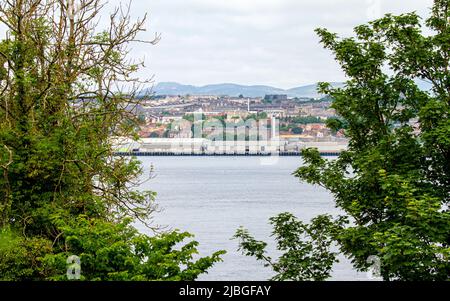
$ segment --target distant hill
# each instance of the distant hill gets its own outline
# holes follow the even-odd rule
[[[317,89],[317,84],[311,84],[313,85],[308,85],[294,88],[287,90],[285,94],[288,94],[288,96],[297,97],[302,97],[317,98],[325,96],[323,95],[318,94]],[[344,85],[344,83],[340,83],[336,82],[334,83],[330,83],[333,87],[337,88],[345,86]]]
[[[317,84],[308,85],[296,87],[289,89],[284,89],[262,85],[241,85],[228,83],[220,84],[214,84],[202,86],[186,85],[173,82],[160,82],[151,89],[146,89],[140,94],[171,95],[208,95],[219,96],[226,95],[236,97],[242,94],[245,97],[263,97],[269,94],[285,94],[290,97],[309,98],[320,98],[324,96],[317,93]],[[431,84],[428,83],[421,80],[415,80],[420,89],[428,92],[431,88]],[[335,82],[331,86],[338,87],[343,87],[345,83]]]
[[[153,89],[146,90],[144,93],[152,92],[157,95],[212,95],[217,96],[226,95],[236,97],[242,94],[244,97],[263,97],[269,94],[286,94],[290,97],[311,98],[318,98],[324,96],[317,93],[317,84],[297,87],[287,90],[269,86],[259,85],[250,85],[252,86],[233,84],[228,83],[222,84],[215,84],[203,86],[184,85],[174,82],[162,82],[153,87]],[[342,83],[333,83],[334,86],[342,86]]]

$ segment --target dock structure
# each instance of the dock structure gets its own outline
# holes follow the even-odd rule
[[[341,152],[347,148],[347,144],[339,141],[331,142],[327,141],[323,142],[313,142],[291,141],[280,139],[276,139],[260,141],[217,141],[201,138],[144,138],[137,141],[132,141],[128,139],[117,139],[113,142],[115,154],[119,156],[297,156],[301,155],[302,150],[308,148],[317,148],[323,156],[338,156]]]
[[[301,152],[291,152],[269,153],[251,153],[253,154],[247,153],[244,154],[240,153],[185,153],[163,152],[141,152],[137,151],[135,152],[115,152],[114,155],[117,156],[134,156],[138,157],[153,156],[247,156],[252,157],[261,156],[259,157],[265,156],[269,157],[270,156],[278,156],[282,157],[293,156],[301,156]],[[320,155],[326,157],[335,157],[339,156],[341,152],[335,151],[337,152],[320,152]]]

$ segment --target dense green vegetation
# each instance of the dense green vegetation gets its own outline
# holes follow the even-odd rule
[[[240,249],[246,256],[253,256],[258,260],[263,262],[266,267],[271,267],[276,274],[271,280],[276,281],[282,281],[291,280],[295,281],[314,280],[324,280],[328,277],[337,254],[328,250],[333,242],[332,236],[327,233],[327,231],[333,231],[335,226],[331,221],[329,216],[320,216],[314,219],[309,225],[299,221],[296,217],[289,213],[284,213],[270,219],[270,223],[274,227],[273,236],[276,241],[278,250],[284,253],[276,260],[270,257],[266,252],[267,243],[255,240],[245,228],[239,228],[233,238],[241,240]]]
[[[329,277],[330,263],[336,261],[336,255],[329,250],[317,254],[317,245],[328,248],[328,239],[332,239],[358,270],[365,271],[372,265],[369,259],[375,256],[380,260],[379,273],[384,280],[450,280],[450,145],[450,0],[435,0],[431,14],[425,22],[432,35],[423,34],[421,18],[414,13],[397,16],[390,15],[355,28],[356,37],[341,38],[325,29],[316,30],[324,46],[332,51],[349,79],[345,87],[336,89],[327,84],[321,84],[320,92],[330,95],[334,100],[332,105],[340,118],[329,123],[333,130],[343,129],[350,140],[349,149],[341,154],[337,160],[325,160],[314,148],[303,152],[305,165],[294,173],[300,180],[324,187],[334,195],[336,206],[345,213],[340,217],[319,216],[308,227],[285,213],[273,219],[275,236],[284,254],[276,264],[271,265],[278,274],[277,279],[309,280],[321,280]],[[268,262],[264,243],[256,240],[241,228],[237,233],[244,253]],[[416,78],[432,83],[432,91],[422,92],[415,83]],[[310,239],[304,239],[304,233],[309,234]]]
[[[207,119],[206,115],[202,113],[203,114],[197,114],[197,116],[194,116],[194,114],[185,114],[183,117],[183,119],[188,121],[192,123],[194,123],[196,121],[205,121]]]
[[[301,125],[309,124],[314,123],[325,123],[325,121],[318,117],[314,116],[299,116],[295,117],[289,117],[283,118],[279,121],[282,122],[287,122],[292,124]]]
[[[331,129],[332,133],[335,134],[339,131],[344,130],[348,128],[348,124],[346,120],[342,118],[338,117],[331,117],[326,120],[326,124],[329,129]]]
[[[245,121],[249,120],[253,120],[257,121],[262,120],[266,120],[268,118],[268,114],[265,112],[259,112],[255,114],[251,114],[245,118]]]
[[[137,40],[137,36],[143,29],[145,18],[134,22],[120,8],[112,13],[109,27],[99,33],[96,25],[102,5],[100,1],[82,1],[76,10],[72,1],[23,0],[0,3],[0,23],[8,30],[0,43],[0,172],[0,280],[66,280],[67,259],[74,254],[81,259],[81,280],[193,280],[220,259],[221,251],[204,258],[192,258],[197,252],[197,244],[188,233],[159,231],[147,223],[156,209],[154,202],[155,193],[136,191],[143,169],[137,159],[113,157],[111,137],[135,137],[139,121],[133,112],[139,102],[132,96],[139,82],[133,75],[142,64],[130,63],[127,57],[129,43]],[[151,236],[140,234],[133,228],[131,222],[143,221],[155,234]],[[119,87],[130,87],[122,91]]]
[[[280,131],[290,131],[294,134],[302,134],[303,130],[302,126],[304,125],[316,123],[322,124],[326,122],[322,119],[318,117],[312,116],[299,116],[297,117],[289,117],[281,118],[280,121]]]

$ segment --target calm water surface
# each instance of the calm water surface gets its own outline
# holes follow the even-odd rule
[[[333,214],[340,213],[335,207],[331,196],[325,189],[299,182],[292,174],[302,163],[300,157],[282,157],[268,165],[267,158],[253,157],[140,157],[147,174],[153,165],[155,178],[142,185],[142,189],[158,192],[157,201],[163,211],[155,215],[155,223],[194,233],[200,244],[199,249],[202,255],[208,255],[217,250],[227,250],[224,261],[216,265],[205,275],[198,280],[268,280],[272,275],[271,271],[253,258],[243,256],[237,250],[237,241],[230,240],[239,226],[245,226],[256,238],[270,242],[270,252],[276,256],[275,245],[270,237],[271,229],[267,219],[283,212],[291,212],[304,221],[308,221],[317,215],[326,213]],[[341,262],[335,265],[332,280],[367,280],[365,273],[356,273],[346,259],[341,257]],[[142,226],[141,231],[146,231]]]

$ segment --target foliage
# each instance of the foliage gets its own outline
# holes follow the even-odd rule
[[[339,220],[348,222],[335,225],[334,231],[323,230],[331,234],[341,250],[359,271],[368,269],[367,259],[371,256],[378,256],[381,262],[380,273],[385,280],[450,280],[450,213],[449,209],[450,191],[450,56],[450,0],[435,0],[431,14],[424,24],[432,31],[432,35],[423,35],[421,18],[414,13],[397,16],[387,15],[380,19],[355,28],[356,37],[341,38],[325,29],[317,30],[323,44],[332,51],[349,79],[344,88],[333,88],[324,82],[320,86],[320,92],[329,95],[334,100],[332,106],[339,116],[339,121],[334,120],[329,124],[333,129],[344,128],[346,136],[350,139],[349,148],[335,160],[324,160],[315,148],[303,151],[304,165],[294,173],[300,180],[326,188],[333,194],[337,207],[343,211],[343,215]],[[418,79],[429,82],[432,86],[432,91],[423,91],[415,84]],[[320,263],[309,267],[314,270],[322,267]],[[297,234],[293,231],[284,234],[288,237]]]
[[[314,116],[298,116],[294,117],[286,117],[281,119],[280,121],[283,122],[289,122],[290,124],[299,125],[304,125],[314,123],[324,123],[324,122],[321,118]]]
[[[303,133],[303,129],[300,127],[296,127],[292,129],[292,133],[295,134],[301,134]]]
[[[335,225],[330,216],[325,215],[316,217],[310,224],[306,224],[300,221],[290,213],[284,213],[270,219],[270,222],[274,229],[272,235],[275,239],[277,243],[277,249],[284,252],[275,262],[266,252],[267,243],[255,240],[246,229],[242,228],[238,229],[234,237],[235,239],[239,239],[239,249],[247,256],[253,256],[258,260],[264,262],[266,267],[271,267],[276,274],[271,280],[276,281],[283,281],[287,280],[300,281],[311,280],[320,281],[327,278],[334,263],[337,262],[336,253],[329,251],[330,247],[333,241],[331,233],[334,232]]]
[[[136,110],[141,100],[134,97],[140,85],[149,81],[135,79],[135,73],[143,63],[128,59],[129,44],[139,40],[138,34],[144,30],[145,17],[133,22],[123,7],[113,11],[105,28],[98,28],[97,23],[104,4],[99,0],[78,0],[76,12],[73,0],[61,1],[24,0],[0,2],[0,22],[7,30],[0,44],[0,157],[0,228],[17,234],[13,242],[17,250],[4,245],[0,247],[0,279],[52,279],[60,274],[58,269],[46,270],[49,256],[56,255],[54,262],[62,265],[70,246],[74,252],[84,252],[85,265],[104,263],[105,267],[87,268],[92,274],[83,275],[87,279],[111,280],[116,271],[125,280],[123,269],[131,262],[132,270],[150,266],[145,261],[139,262],[137,254],[129,253],[133,248],[144,243],[161,245],[165,243],[167,252],[160,256],[161,264],[168,264],[167,257],[173,256],[172,265],[187,263],[189,252],[195,252],[195,244],[187,243],[185,253],[180,257],[169,247],[172,241],[182,242],[187,234],[169,233],[152,239],[137,235],[125,219],[130,217],[152,228],[148,222],[156,208],[154,203],[155,193],[148,191],[136,191],[142,172],[141,163],[134,158],[114,157],[113,140],[120,137],[136,138],[140,122]],[[108,259],[107,238],[96,241],[95,230],[104,235],[108,234],[118,242],[117,250],[129,254]],[[176,272],[182,279],[195,278],[195,270],[184,272],[173,268],[174,273],[167,277],[177,279]],[[196,270],[205,271],[208,264],[219,260],[214,254],[211,259],[205,258],[202,264],[191,263]],[[143,279],[152,279],[160,276],[131,271],[128,276]],[[97,245],[107,254],[102,258],[90,245]],[[72,243],[74,235],[83,244],[78,250]]]
[[[196,279],[198,275],[206,272],[215,262],[220,261],[220,256],[224,252],[217,252],[210,256],[193,261],[193,256],[197,254],[197,242],[191,241],[176,249],[184,240],[193,237],[188,233],[181,233],[177,231],[162,234],[151,237],[139,233],[130,226],[131,219],[125,219],[119,223],[113,223],[98,219],[91,219],[85,216],[78,216],[75,220],[68,222],[58,216],[55,220],[63,234],[54,242],[44,238],[25,238],[17,235],[7,248],[0,248],[0,270],[4,271],[2,280],[67,280],[67,260],[73,253],[80,257],[81,265],[81,280],[96,281],[146,281],[150,280],[181,281],[191,281]]]
[[[259,112],[255,114],[250,114],[243,120],[245,121],[249,120],[253,120],[257,121],[264,120],[268,119],[268,114],[265,112]]]
[[[205,121],[207,120],[207,116],[206,115],[202,113],[203,114],[196,114],[194,117],[194,114],[185,114],[183,117],[183,119],[188,121],[192,123],[197,122]]]
[[[5,228],[1,230],[0,239],[0,261],[1,281],[12,281],[24,279],[42,279],[42,270],[43,272],[42,258],[52,252],[52,242],[49,240],[44,238],[36,237],[25,239],[15,233],[10,229]]]
[[[329,129],[334,133],[336,133],[341,130],[348,128],[346,127],[348,126],[346,121],[340,118],[336,117],[331,117],[326,120],[326,124]]]

